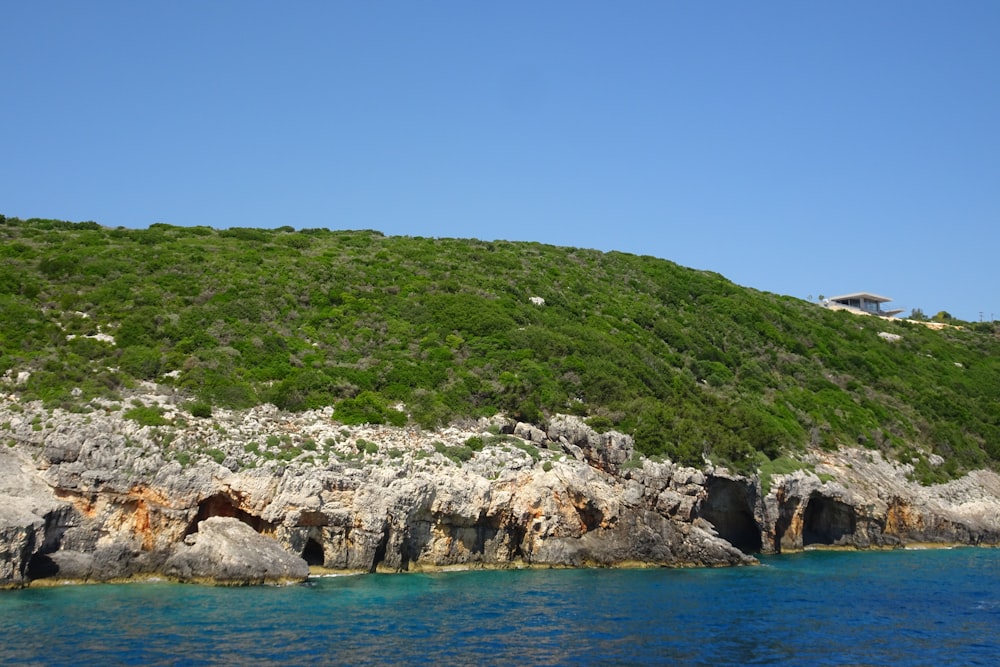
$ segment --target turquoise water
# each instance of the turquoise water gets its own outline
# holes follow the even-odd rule
[[[305,586],[228,589],[156,583],[67,587],[0,592],[0,661],[4,664],[84,665],[448,664],[453,665],[673,664],[688,665],[994,665],[1000,663],[1000,551],[989,548],[865,553],[817,552],[764,559],[763,567],[709,570],[546,570],[355,576],[317,579]]]

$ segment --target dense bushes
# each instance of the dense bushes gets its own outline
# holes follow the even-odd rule
[[[405,414],[388,406],[384,399],[374,392],[363,392],[355,398],[344,399],[337,404],[334,414],[335,418],[346,425],[357,425],[369,423],[374,424],[388,423],[397,426],[405,425],[407,419]]]
[[[633,432],[640,450],[697,465],[706,457],[746,468],[806,444],[828,447],[851,443],[910,453],[941,453],[950,463],[930,472],[940,474],[1000,459],[1000,345],[990,324],[933,331],[920,326],[831,312],[801,301],[741,288],[714,274],[686,269],[661,259],[523,243],[392,237],[365,231],[180,228],[158,223],[145,230],[105,229],[96,224],[5,218],[0,228],[0,371],[31,372],[20,392],[59,405],[84,402],[138,380],[170,382],[206,407],[246,407],[265,400],[290,411],[333,405],[335,418],[346,423],[412,423],[431,428],[458,417],[476,417],[501,411],[535,423],[558,411],[578,414],[601,426]],[[903,336],[891,345],[877,337],[882,330]],[[114,345],[99,339],[97,334],[114,336]]]

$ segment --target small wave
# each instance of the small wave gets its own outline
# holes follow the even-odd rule
[[[956,548],[955,545],[945,544],[939,545],[933,544],[916,543],[918,544],[908,544],[903,547],[904,550],[911,551],[948,550],[952,550]]]

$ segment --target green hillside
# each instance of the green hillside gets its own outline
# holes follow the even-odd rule
[[[942,330],[831,311],[803,301],[740,287],[713,273],[691,270],[658,258],[524,243],[383,236],[380,232],[152,226],[147,229],[108,229],[92,223],[0,218],[0,374],[31,373],[17,390],[25,398],[84,412],[94,396],[119,397],[121,390],[145,379],[179,387],[206,413],[212,406],[243,407],[266,401],[291,411],[333,405],[340,422],[416,423],[426,428],[500,411],[537,424],[556,411],[588,416],[592,425],[632,432],[641,451],[699,465],[703,455],[744,469],[811,444],[829,448],[851,443],[891,451],[897,457],[918,459],[917,473],[927,481],[1000,461],[1000,340],[991,324],[971,324]],[[928,463],[935,452],[947,460],[941,467]],[[879,336],[880,331],[902,336],[894,343]]]

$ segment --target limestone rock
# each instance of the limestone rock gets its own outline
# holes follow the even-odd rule
[[[547,432],[548,438],[557,442],[563,442],[578,448],[588,462],[595,467],[610,473],[618,473],[621,465],[632,458],[634,453],[634,443],[631,437],[614,431],[598,433],[586,425],[579,417],[568,415],[557,415],[549,420]]]
[[[763,501],[762,523],[764,550],[779,552],[800,550],[812,546],[835,546],[861,548],[888,548],[914,543],[961,544],[1000,544],[1000,476],[990,471],[975,471],[959,479],[941,485],[923,486],[909,479],[910,466],[885,460],[878,452],[858,449],[842,449],[836,452],[824,452],[817,457],[816,473],[800,471],[774,479],[771,493]],[[828,475],[835,480],[822,482],[817,473]]]
[[[123,418],[120,410],[96,410],[86,416],[26,403],[13,408],[0,399],[0,422],[6,423],[14,446],[0,450],[0,586],[21,586],[41,578],[108,582],[162,574],[186,581],[245,583],[302,579],[308,565],[361,572],[465,567],[683,565],[735,565],[755,562],[751,555],[816,547],[888,548],[915,542],[994,544],[1000,542],[1000,476],[982,470],[944,485],[923,487],[907,478],[909,469],[867,450],[815,451],[807,461],[811,468],[773,477],[766,497],[757,478],[710,467],[700,470],[635,457],[633,439],[616,432],[597,433],[576,416],[555,415],[543,429],[498,417],[430,432],[373,425],[347,428],[333,422],[330,409],[289,415],[267,405],[244,411],[215,410],[212,417],[150,429]],[[172,411],[176,397],[146,392],[136,399]],[[467,446],[476,437],[483,448]]]
[[[518,422],[514,428],[513,435],[536,444],[541,444],[545,442],[547,438],[546,432],[536,427],[526,423]]]
[[[30,462],[17,452],[0,450],[0,587],[20,586],[27,583],[29,565],[36,554],[57,549],[68,505],[58,500],[52,490],[39,479]]]
[[[199,522],[197,532],[191,535],[163,565],[164,574],[182,581],[210,581],[216,583],[240,585],[268,583],[280,583],[305,580],[308,575],[308,567],[305,561],[288,553],[274,540],[258,533],[237,519],[222,517],[213,517]]]
[[[44,519],[20,506],[13,506],[8,498],[0,498],[0,551],[0,585],[7,587],[24,585],[27,579],[27,565],[38,550],[38,544],[44,537]]]

